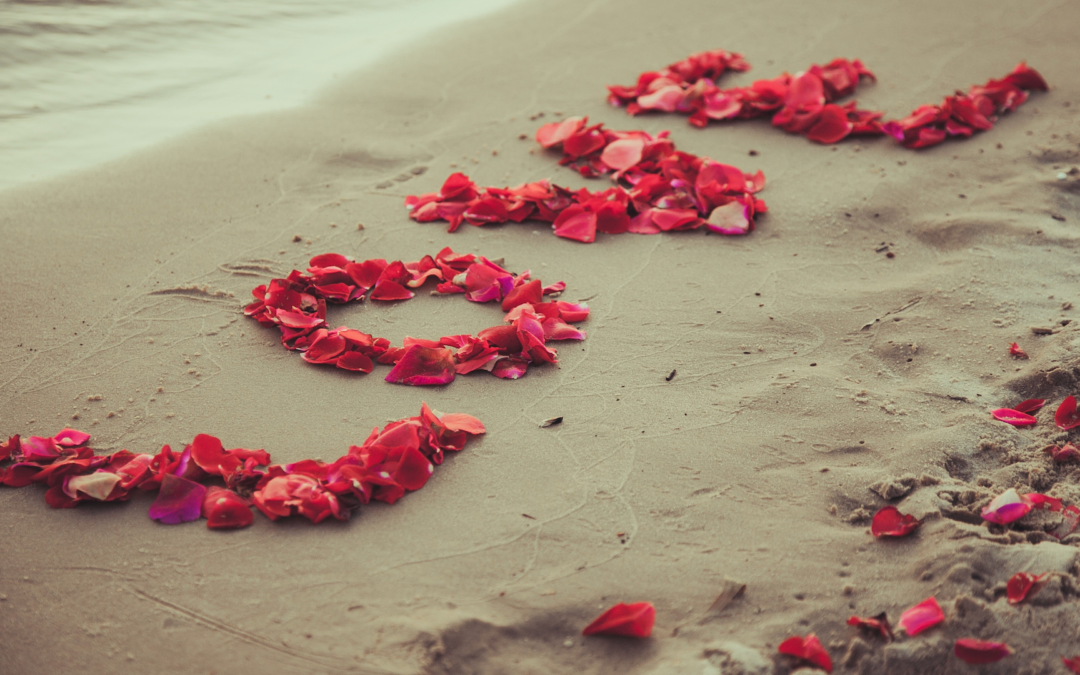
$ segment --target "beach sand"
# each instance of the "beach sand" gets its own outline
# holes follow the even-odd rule
[[[449,29],[337,83],[308,107],[228,121],[89,171],[0,193],[0,263],[9,286],[0,303],[0,434],[50,435],[66,425],[91,432],[97,450],[151,452],[209,432],[231,447],[266,448],[277,462],[336,457],[386,421],[416,414],[421,403],[481,418],[489,432],[438,468],[428,486],[393,505],[365,506],[347,523],[270,522],[259,513],[250,529],[221,533],[198,524],[165,527],[146,518],[149,494],[118,504],[51,510],[40,488],[0,489],[0,670],[7,675],[38,673],[790,673],[797,665],[775,651],[788,635],[817,633],[841,673],[973,673],[951,653],[955,638],[1006,641],[1017,653],[982,673],[1064,673],[1059,656],[1080,654],[1078,534],[1059,542],[1040,531],[1056,515],[1032,516],[1004,533],[981,522],[977,509],[1009,486],[1080,502],[1079,474],[1038,451],[1069,436],[1052,425],[1056,402],[1080,388],[1075,251],[1080,242],[1080,152],[1079,5],[1066,2],[531,2]],[[382,366],[366,377],[310,366],[240,311],[254,286],[301,268],[318,252],[411,261],[447,246],[500,259],[547,282],[566,280],[565,300],[591,299],[586,342],[558,344],[560,361],[513,383],[477,373],[436,389],[389,385]],[[585,115],[614,129],[670,130],[678,148],[766,174],[769,212],[749,236],[603,236],[591,246],[556,238],[542,222],[448,232],[407,218],[404,196],[437,190],[448,173],[462,169],[481,185],[512,185],[545,177],[568,186],[604,186],[561,167],[531,139],[537,127],[562,115]],[[915,153],[881,137],[820,146],[759,121],[691,128],[680,115],[629,116],[605,103],[605,88],[695,52],[716,47],[744,53],[755,70],[725,80],[731,86],[843,57],[862,59],[880,80],[856,92],[861,105],[896,116],[1029,62],[1052,85],[986,133]],[[421,293],[409,303],[333,308],[331,321],[394,339],[472,332],[499,321],[496,308]],[[850,615],[898,614],[933,594],[948,618],[935,630],[889,644],[844,625]],[[646,600],[656,604],[657,626],[648,640],[581,637],[580,629],[611,604]],[[868,518],[886,498],[927,521],[913,536],[891,542],[871,538]],[[992,420],[988,411],[1037,396],[1051,399],[1034,428],[1017,429]],[[1003,583],[1016,571],[1061,573],[1031,602],[1008,606]],[[728,578],[747,588],[722,611],[709,610]],[[1032,356],[1027,361],[1007,355],[1014,340]]]

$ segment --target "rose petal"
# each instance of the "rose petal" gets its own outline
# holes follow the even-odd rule
[[[159,494],[149,509],[149,517],[164,524],[177,524],[196,520],[201,516],[203,499],[207,491],[205,487],[193,481],[177,476],[169,474],[163,478]]]
[[[1027,572],[1020,572],[1012,576],[1008,581],[1006,587],[1007,596],[1009,604],[1015,605],[1036,594],[1046,585],[1048,573],[1037,576]]]
[[[1063,656],[1061,658],[1063,664],[1072,672],[1080,675],[1080,656],[1076,656],[1071,658],[1067,658]]]
[[[249,503],[233,491],[214,486],[208,489],[203,499],[201,514],[207,521],[207,527],[211,529],[237,529],[252,525],[254,518]]]
[[[613,635],[645,638],[650,636],[655,620],[655,610],[652,604],[648,602],[638,602],[629,604],[619,603],[610,608],[582,630],[582,635]]]
[[[932,596],[902,613],[897,625],[910,636],[916,635],[943,622],[945,618],[943,613],[935,598]]]
[[[1004,643],[987,642],[971,638],[963,638],[956,641],[954,651],[957,657],[969,664],[984,664],[996,662],[1014,653],[1014,650]]]
[[[456,372],[452,351],[445,348],[429,348],[417,345],[408,348],[394,367],[385,378],[386,382],[419,386],[448,384],[454,380]]]
[[[851,616],[846,623],[851,626],[856,626],[862,629],[872,632],[878,632],[888,643],[894,639],[894,635],[887,617],[887,612],[883,612],[874,617],[865,617]]]
[[[1071,395],[1064,399],[1058,408],[1055,414],[1055,423],[1060,429],[1067,430],[1080,426],[1080,415],[1077,411],[1077,402],[1075,397]]]
[[[1030,414],[1036,412],[1043,407],[1045,403],[1045,399],[1028,399],[1013,407],[1013,410],[1023,413]]]
[[[888,505],[879,510],[873,517],[871,531],[874,537],[888,536],[893,537],[901,537],[909,534],[920,526],[921,522],[910,514],[902,514],[896,506]]]
[[[83,446],[90,438],[90,434],[69,428],[65,428],[52,437],[57,446],[68,448]]]
[[[1010,345],[1009,352],[1010,355],[1020,358],[1029,358],[1026,352],[1015,342]]]
[[[828,673],[832,673],[832,662],[828,653],[821,644],[817,636],[811,633],[805,637],[797,636],[790,637],[781,643],[778,649],[779,653],[795,657],[813,664],[824,670]]]
[[[996,497],[982,510],[981,515],[984,520],[998,524],[1008,524],[1025,516],[1032,508],[1031,502],[1021,497],[1014,488],[1010,488]]]
[[[1037,423],[1036,418],[1028,414],[1012,409],[1003,408],[990,411],[994,418],[1014,426],[1029,426]]]

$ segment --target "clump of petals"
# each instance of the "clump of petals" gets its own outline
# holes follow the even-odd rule
[[[646,638],[650,636],[655,622],[655,610],[652,604],[648,602],[629,603],[621,603],[614,605],[583,629],[582,635],[610,635]]]
[[[781,643],[778,649],[779,653],[791,656],[810,663],[830,673],[832,672],[832,662],[830,657],[815,634],[811,633],[805,637],[795,636],[790,637]]]
[[[898,622],[899,628],[905,631],[910,637],[923,632],[943,622],[945,618],[943,613],[935,598],[932,596],[903,612]]]

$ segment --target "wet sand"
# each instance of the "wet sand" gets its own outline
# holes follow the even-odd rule
[[[1062,673],[1059,656],[1080,654],[1076,534],[1058,543],[1033,518],[1004,533],[981,524],[977,509],[1009,486],[1080,502],[1076,469],[1055,466],[1039,448],[1070,436],[1053,427],[1053,406],[1080,387],[1074,251],[1080,241],[1080,164],[1077,6],[1063,2],[854,3],[526,3],[452,29],[349,78],[302,109],[223,122],[88,172],[0,193],[1,261],[10,288],[1,301],[0,434],[51,434],[68,425],[91,432],[98,451],[153,451],[210,432],[230,447],[266,448],[277,462],[336,457],[385,421],[415,414],[420,403],[481,418],[489,432],[439,468],[429,485],[392,506],[367,506],[346,523],[268,522],[230,533],[151,522],[145,494],[125,503],[51,511],[40,488],[0,489],[5,526],[0,558],[0,669],[5,673],[291,673],[789,673],[794,665],[774,652],[787,635],[817,633],[841,673],[967,673],[951,646],[960,636],[1005,641],[1018,653],[980,673]],[[445,246],[498,258],[547,282],[566,280],[565,300],[591,299],[586,342],[559,344],[560,362],[511,383],[478,373],[437,389],[389,385],[383,367],[366,377],[309,366],[239,311],[255,285],[301,268],[318,252],[414,261]],[[511,185],[547,177],[562,185],[600,187],[561,167],[531,140],[539,123],[582,114],[616,129],[670,130],[679,148],[765,174],[769,213],[749,237],[689,234],[602,236],[591,246],[556,238],[539,222],[446,233],[444,225],[412,223],[402,205],[405,195],[435,191],[449,173],[461,169],[482,185]],[[822,147],[758,121],[693,129],[678,115],[629,116],[605,103],[605,88],[703,49],[742,51],[755,70],[726,80],[731,86],[843,57],[862,59],[880,80],[855,94],[861,105],[896,116],[1029,62],[1052,85],[985,134],[914,153],[883,137]],[[335,321],[394,339],[471,332],[499,321],[497,309],[423,294],[405,304],[332,309]],[[898,614],[934,594],[948,617],[935,631],[886,645],[845,625],[849,615]],[[657,629],[644,641],[580,637],[580,629],[608,605],[641,600],[657,605]],[[866,520],[887,498],[927,520],[912,538],[874,541]],[[1016,571],[1062,573],[1028,605],[1007,606],[1003,583]],[[1033,429],[1015,429],[992,420],[987,411],[1036,396],[1052,400]],[[720,613],[708,610],[728,577],[748,587]],[[1015,361],[1006,350],[1016,340],[1032,357]]]

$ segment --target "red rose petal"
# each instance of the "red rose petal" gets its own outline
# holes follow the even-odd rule
[[[1072,672],[1080,675],[1080,656],[1069,658],[1062,656],[1061,659],[1063,664]]]
[[[237,529],[249,526],[253,523],[254,517],[248,502],[233,491],[217,487],[212,487],[207,490],[202,503],[202,516],[207,519],[207,527],[211,529]]]
[[[821,644],[817,636],[811,633],[805,637],[797,636],[790,637],[780,644],[778,649],[779,653],[795,657],[813,664],[824,670],[828,673],[832,673],[832,662],[828,653]]]
[[[1003,408],[990,411],[994,418],[1014,426],[1026,426],[1035,425],[1037,422],[1036,418],[1028,414],[1012,409]]]
[[[607,610],[581,631],[583,635],[613,635],[645,638],[650,636],[655,620],[655,610],[652,604],[648,602],[638,602],[629,604],[619,603]]]
[[[807,139],[824,144],[830,144],[838,142],[849,135],[855,126],[848,120],[847,112],[839,106],[831,104],[823,107],[816,122],[806,133]]]
[[[65,428],[53,436],[53,440],[58,446],[66,448],[78,447],[84,445],[90,438],[90,434],[69,428]]]
[[[1010,345],[1009,352],[1010,355],[1020,358],[1029,358],[1027,353],[1015,342]]]
[[[856,626],[865,630],[878,633],[888,642],[894,640],[894,635],[886,613],[884,612],[874,617],[865,617],[851,616],[846,623],[851,626]]]
[[[957,657],[969,664],[984,664],[996,662],[1014,653],[1014,650],[1004,643],[987,642],[971,638],[965,638],[956,640],[954,651]]]
[[[177,524],[196,520],[201,516],[203,500],[207,489],[198,483],[181,477],[169,474],[164,476],[158,496],[149,509],[149,517],[164,524]]]
[[[896,506],[888,505],[879,510],[873,517],[871,531],[874,537],[888,536],[893,537],[901,537],[909,534],[920,526],[921,522],[910,514],[902,514]]]
[[[449,349],[441,348],[430,348],[414,345],[406,350],[404,354],[391,371],[387,374],[385,381],[394,383],[418,386],[448,384],[454,380],[456,371],[452,353]]]
[[[1080,415],[1077,411],[1077,402],[1075,397],[1071,395],[1064,399],[1058,408],[1055,414],[1055,423],[1060,429],[1067,430],[1080,426]]]
[[[1045,399],[1028,399],[1013,407],[1013,410],[1023,413],[1030,414],[1036,412],[1043,407],[1045,403]]]
[[[1048,581],[1046,578],[1049,574],[1036,575],[1026,572],[1021,572],[1012,576],[1008,581],[1006,587],[1008,603],[1014,605],[1018,604],[1027,598],[1036,595]]]
[[[914,636],[943,622],[945,618],[939,605],[934,597],[930,597],[902,613],[897,625],[910,636]]]

